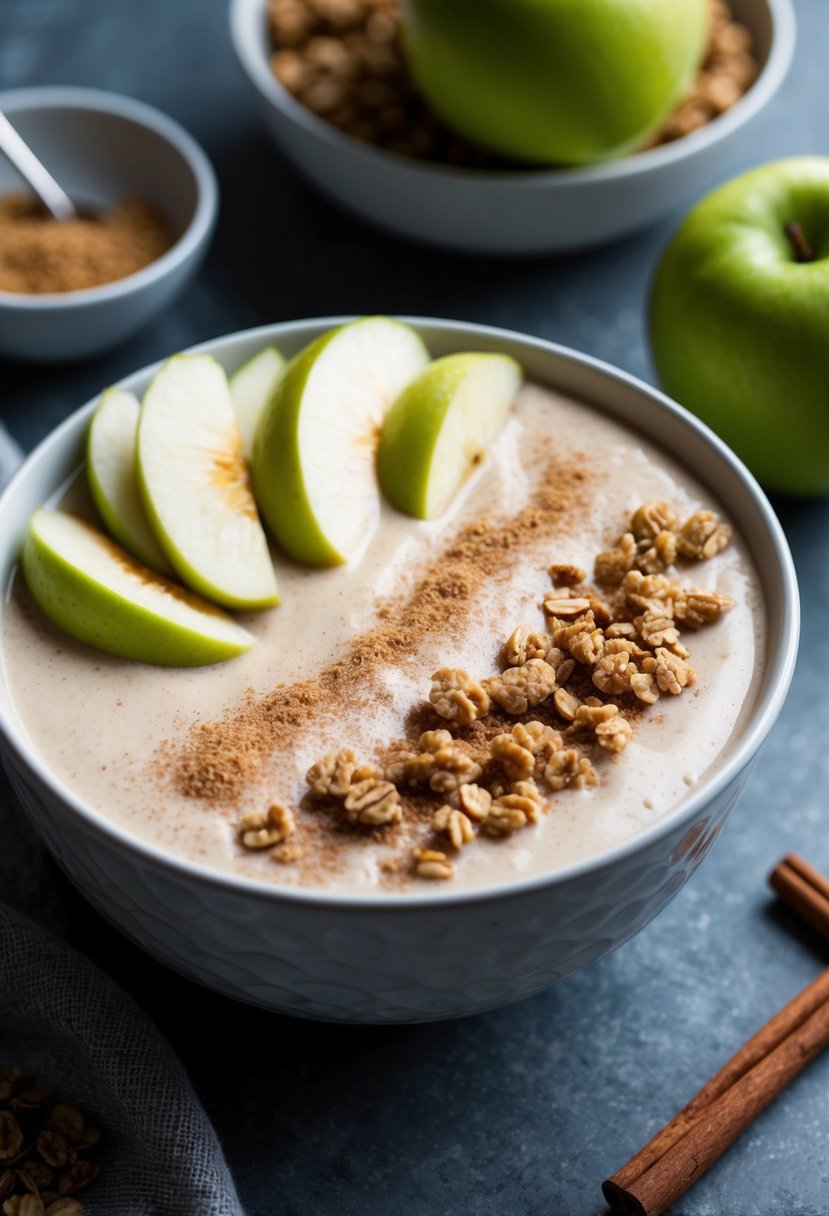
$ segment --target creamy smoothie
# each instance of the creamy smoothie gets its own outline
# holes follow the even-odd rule
[[[581,566],[592,588],[595,557],[625,532],[632,512],[643,502],[665,500],[680,518],[718,506],[690,472],[647,441],[579,401],[530,383],[522,388],[506,428],[448,512],[436,522],[418,522],[383,506],[371,541],[358,562],[331,570],[305,569],[274,555],[283,602],[276,608],[239,618],[258,638],[250,653],[226,663],[195,669],[163,669],[120,660],[72,641],[46,620],[15,576],[3,609],[3,659],[8,686],[22,730],[58,780],[97,813],[158,848],[212,869],[259,881],[393,898],[398,891],[434,892],[404,861],[418,844],[429,847],[431,807],[420,806],[415,793],[401,823],[370,829],[340,824],[334,807],[309,800],[305,772],[323,757],[347,746],[367,763],[386,765],[418,731],[450,726],[429,708],[430,677],[440,668],[465,669],[476,682],[504,669],[504,646],[516,626],[545,631],[544,599],[552,593],[550,564]],[[696,678],[679,696],[661,695],[654,705],[617,697],[633,729],[623,754],[587,749],[599,783],[585,788],[541,789],[548,811],[526,830],[495,837],[482,833],[454,859],[453,887],[481,888],[549,872],[624,841],[676,807],[727,755],[752,709],[763,661],[765,620],[758,578],[739,535],[710,560],[678,564],[669,577],[734,601],[715,623],[682,634]],[[279,857],[240,843],[239,818],[277,803],[290,807],[296,825],[290,845]],[[515,720],[540,719],[561,732],[569,724],[547,702]],[[67,509],[89,511],[81,480],[63,496]],[[457,731],[473,747],[474,727]]]

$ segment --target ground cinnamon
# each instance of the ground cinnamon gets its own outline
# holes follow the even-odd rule
[[[625,1216],[657,1216],[689,1188],[719,1158],[753,1120],[829,1043],[829,971],[825,971],[758,1031],[697,1094],[685,1108],[621,1169],[603,1184],[603,1192],[612,1210]],[[803,887],[808,887],[808,921],[829,937],[829,882],[800,859],[791,855],[774,871],[771,882],[780,895],[797,912],[804,910]]]
[[[534,538],[540,542],[561,530],[568,515],[585,500],[588,474],[568,457],[551,459],[529,504],[512,518],[464,524],[409,591],[381,606],[379,624],[353,638],[342,656],[323,667],[318,674],[259,696],[253,696],[221,720],[195,724],[181,751],[161,757],[161,768],[183,795],[224,803],[234,799],[248,781],[255,780],[270,756],[281,750],[289,750],[301,733],[338,715],[344,702],[356,708],[362,695],[368,704],[388,696],[382,677],[390,666],[403,666],[427,636],[449,635],[467,619],[475,604],[475,595],[487,581],[508,579],[517,562],[526,560],[527,546]]]
[[[124,278],[154,261],[171,247],[171,235],[165,218],[153,204],[141,199],[125,201],[95,217],[82,216],[66,221],[55,221],[32,196],[14,193],[0,197],[0,291],[30,294],[63,293],[98,286]]]

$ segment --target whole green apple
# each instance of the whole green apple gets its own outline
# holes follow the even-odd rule
[[[624,153],[640,145],[667,115],[689,84],[705,49],[710,12],[709,0],[404,0],[404,35],[411,70],[423,94],[443,120],[465,138],[513,158],[548,164],[580,164]]]
[[[713,192],[691,211],[663,254],[652,286],[649,308],[650,341],[655,365],[665,391],[708,423],[742,457],[766,488],[799,495],[829,493],[829,157],[806,156],[769,163],[740,176]]]

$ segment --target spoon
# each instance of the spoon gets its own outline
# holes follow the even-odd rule
[[[53,218],[59,221],[65,221],[77,218],[78,210],[67,195],[21,137],[2,111],[0,111],[0,150],[17,170]]]

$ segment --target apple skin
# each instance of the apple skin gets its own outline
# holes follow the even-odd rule
[[[711,17],[708,0],[499,0],[403,0],[405,45],[413,77],[437,114],[462,136],[511,158],[547,164],[576,165],[623,154],[644,143],[686,90],[703,56]]]
[[[302,475],[298,441],[298,418],[304,388],[317,357],[333,338],[336,331],[331,330],[320,336],[289,361],[268,406],[260,418],[253,438],[251,464],[253,492],[260,512],[270,532],[288,555],[300,563],[325,567],[340,564],[342,557],[330,544],[315,520]],[[285,511],[284,498],[286,489],[294,508],[290,513]]]
[[[437,358],[402,392],[390,408],[383,425],[377,455],[377,468],[380,485],[386,497],[398,510],[418,519],[429,520],[442,514],[478,462],[483,458],[503,425],[522,380],[522,368],[513,358],[502,354],[460,353]],[[459,398],[463,394],[467,400],[466,425],[460,429],[456,426],[450,431],[461,459],[453,464],[455,476],[445,486],[445,493],[434,500],[431,488],[436,463],[440,458],[441,438],[454,410],[463,406]],[[475,405],[475,413],[469,413],[468,404]]]
[[[246,460],[251,461],[253,442],[259,419],[284,371],[287,362],[282,354],[272,345],[261,350],[232,373],[229,377],[228,382],[242,440],[243,453]]]
[[[21,565],[26,585],[44,614],[66,633],[84,643],[126,659],[167,667],[191,667],[220,663],[250,650],[255,638],[220,610],[138,563],[114,543],[101,537],[101,543],[113,556],[114,568],[129,572],[129,576],[146,585],[156,584],[171,603],[179,600],[209,621],[221,622],[223,637],[209,636],[137,603],[80,567],[52,544],[48,526],[51,517],[64,514],[38,509],[31,518],[21,554]],[[71,526],[93,534],[97,532],[87,522],[70,518]]]
[[[248,469],[242,455],[242,441],[224,370],[211,355],[176,354],[158,369],[144,395],[137,431],[136,468],[139,492],[150,527],[176,574],[193,592],[231,610],[261,610],[280,603],[274,567],[248,482]]]
[[[383,414],[395,395],[427,364],[429,356],[424,344],[415,332],[399,321],[381,316],[366,316],[325,332],[295,355],[289,362],[260,418],[254,438],[251,467],[254,497],[268,529],[285,554],[298,563],[311,566],[328,567],[344,564],[351,556],[334,546],[320,525],[314,510],[309,480],[314,470],[303,465],[303,458],[309,455],[301,440],[301,424],[306,390],[317,369],[319,360],[354,337],[363,351],[363,357],[369,357],[373,349],[392,348],[395,336],[405,349],[405,377],[386,387],[393,397],[383,403]],[[372,468],[366,470],[372,497],[378,494]],[[351,506],[345,492],[340,509],[347,512]]]
[[[649,330],[653,360],[664,390],[708,424],[733,448],[767,489],[800,496],[829,493],[829,158],[808,155],[765,164],[733,180],[710,194],[690,212],[663,254],[652,285],[649,304]],[[785,226],[796,221],[815,254],[814,261],[798,262]]]
[[[141,502],[135,468],[135,451],[140,405],[136,398],[123,390],[113,387],[105,390],[92,418],[88,432],[86,451],[87,479],[92,499],[105,526],[113,538],[146,566],[167,576],[173,573],[151,529]]]

